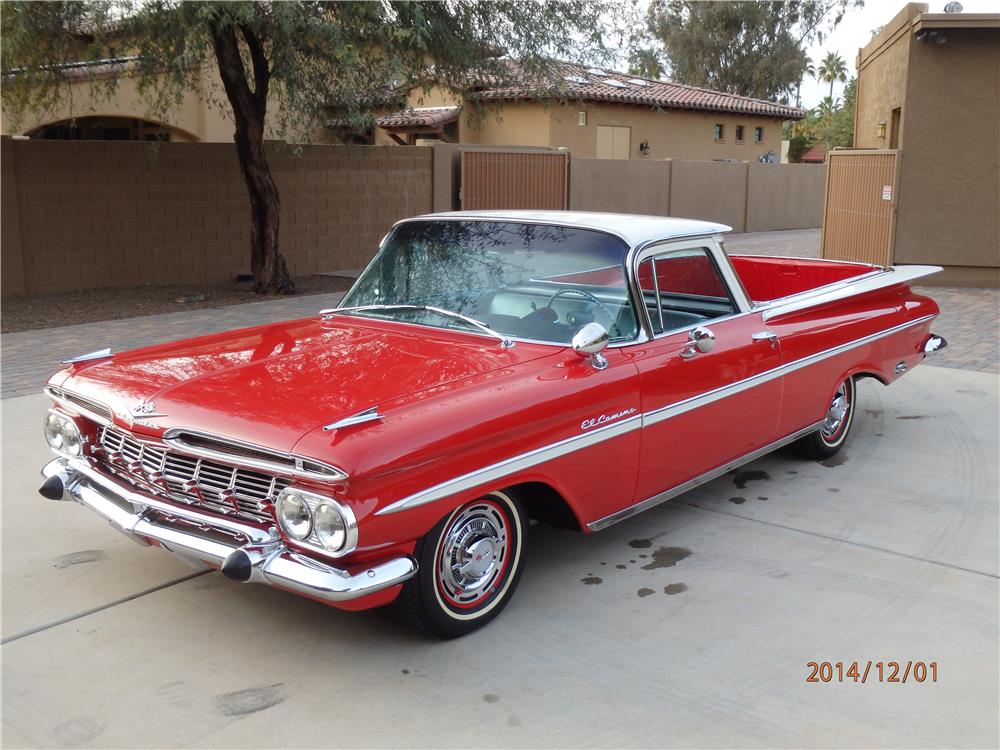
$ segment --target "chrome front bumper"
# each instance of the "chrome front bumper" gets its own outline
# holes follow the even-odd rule
[[[265,530],[231,519],[225,519],[173,504],[134,490],[126,484],[97,470],[85,459],[58,458],[43,466],[42,475],[46,480],[40,492],[51,499],[75,500],[103,517],[116,529],[140,544],[148,545],[150,540],[181,557],[218,567],[229,577],[239,581],[265,583],[331,603],[356,599],[404,582],[415,574],[418,564],[410,557],[398,557],[352,573],[288,548],[274,529]]]

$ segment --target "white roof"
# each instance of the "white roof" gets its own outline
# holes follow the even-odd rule
[[[442,219],[446,220],[459,219],[510,221],[524,221],[598,230],[615,234],[633,246],[656,240],[717,234],[731,231],[731,227],[717,223],[690,219],[645,215],[574,211],[495,210],[491,211],[469,211],[447,212],[422,215],[414,218],[420,220]]]

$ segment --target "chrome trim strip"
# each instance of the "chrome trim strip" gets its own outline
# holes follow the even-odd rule
[[[768,382],[823,360],[891,335],[897,332],[932,319],[935,315],[928,315],[877,333],[873,334],[789,363],[784,364],[745,379],[642,414],[643,428],[652,425]]]
[[[209,458],[233,465],[246,467],[320,481],[332,482],[346,480],[349,475],[341,469],[325,462],[308,457],[279,451],[232,438],[185,427],[173,427],[164,432],[162,440],[168,446],[184,453]],[[289,459],[295,463],[291,465],[278,461],[271,461],[243,456],[189,444],[183,440],[184,433],[195,436],[273,455],[277,457]],[[303,462],[308,462],[328,469],[330,473],[311,471],[303,467]]]
[[[44,386],[43,393],[61,406],[69,410],[86,417],[99,424],[104,425],[108,425],[112,424],[111,420],[104,416],[96,413],[92,411],[76,401],[70,400],[66,395],[73,393],[61,388],[53,386]],[[81,396],[77,394],[71,394],[82,400],[93,402],[94,405],[104,407],[110,415],[114,412],[106,405],[96,400]]]
[[[669,500],[716,478],[735,468],[755,460],[820,428],[824,424],[822,420],[731,461],[672,488],[588,524],[589,531],[598,531]]]
[[[64,486],[63,499],[72,499],[109,521],[114,528],[141,544],[147,544],[146,538],[154,539],[169,551],[183,558],[191,558],[221,566],[234,554],[244,555],[251,567],[248,581],[276,586],[328,602],[341,602],[365,596],[404,582],[417,572],[417,563],[408,556],[395,557],[354,573],[350,572],[286,547],[280,539],[260,529],[184,510],[133,492],[91,470],[85,462],[56,459],[46,464],[42,471],[44,478],[59,476]],[[233,538],[233,544],[187,532],[180,528],[165,525],[149,509],[162,512],[164,516],[188,519],[206,530],[219,529],[234,531],[250,541],[242,546]],[[131,502],[135,513],[121,506]]]
[[[420,506],[521,470],[630,432],[641,427],[640,414],[613,423],[504,460],[483,468],[441,483],[395,502],[377,511],[375,515],[385,515]]]
[[[99,359],[104,359],[112,356],[112,351],[109,347],[99,350],[61,361],[61,364],[71,364]]]
[[[820,361],[932,319],[935,315],[928,315],[871,335],[867,336],[772,369],[746,379],[652,411],[636,415],[611,425],[557,442],[510,458],[444,482],[401,499],[377,511],[376,516],[394,513],[441,499],[453,494],[503,477],[522,469],[537,465],[546,461],[619,436],[635,429],[641,429],[762,384]]]
[[[912,266],[890,267],[882,271],[877,271],[840,282],[804,292],[760,305],[755,309],[763,312],[763,320],[766,322],[777,316],[796,312],[843,299],[860,294],[901,284],[942,271],[941,266],[913,265]]]

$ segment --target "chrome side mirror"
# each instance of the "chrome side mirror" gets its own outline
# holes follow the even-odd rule
[[[608,366],[608,362],[602,353],[609,343],[609,335],[607,331],[600,323],[591,322],[582,326],[574,335],[571,342],[572,349],[580,356],[589,360],[595,369],[602,370]]]
[[[700,352],[706,353],[712,350],[715,344],[715,336],[710,329],[699,326],[689,331],[689,342],[685,349],[679,354],[683,358],[689,358]]]

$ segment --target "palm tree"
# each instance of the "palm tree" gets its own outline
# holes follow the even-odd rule
[[[830,92],[829,96],[832,100],[833,94],[833,86],[835,81],[846,82],[847,78],[847,67],[845,62],[839,54],[831,51],[827,53],[816,71],[816,75],[819,80],[823,80],[829,82],[830,86]]]
[[[815,67],[811,58],[805,56],[802,76],[808,75],[812,77],[816,76]],[[801,108],[801,84],[802,82],[801,77],[797,83],[796,94],[796,106]]]

